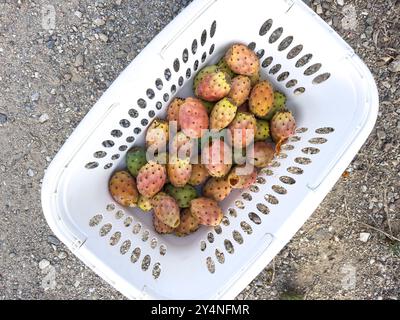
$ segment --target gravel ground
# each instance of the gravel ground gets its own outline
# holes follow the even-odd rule
[[[146,44],[191,1],[133,0],[82,0],[62,1],[0,0],[0,288],[0,299],[122,299],[123,297],[74,257],[52,234],[41,211],[40,188],[44,170],[63,143],[90,108],[116,77]],[[400,0],[316,0],[306,2],[351,44],[372,70],[379,87],[381,106],[377,125],[363,148],[343,176],[310,219],[275,259],[238,297],[238,299],[398,299],[400,295],[400,245],[392,237],[400,238],[400,150],[398,138],[400,131]],[[56,10],[56,31],[51,34],[42,28],[41,9],[46,3],[52,3]]]

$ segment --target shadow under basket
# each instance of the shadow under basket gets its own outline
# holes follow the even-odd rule
[[[374,126],[378,109],[378,98],[376,86],[370,72],[349,46],[324,22],[301,1],[263,0],[231,1],[225,0],[196,0],[163,30],[120,75],[82,121],[49,166],[43,183],[42,200],[44,213],[51,228],[76,256],[117,289],[130,299],[233,299],[273,258],[291,238],[321,202],[364,143]],[[217,62],[232,43],[245,43],[258,54],[261,62],[262,78],[271,81],[275,89],[284,93],[288,99],[288,107],[294,114],[298,127],[296,135],[290,138],[271,166],[261,171],[256,183],[247,190],[234,191],[221,205],[225,216],[221,225],[215,228],[201,227],[196,233],[184,238],[157,234],[152,227],[151,214],[142,213],[139,209],[126,209],[113,202],[108,191],[108,180],[113,172],[124,167],[126,151],[134,145],[143,145],[146,129],[153,119],[165,117],[168,104],[175,96],[184,97],[192,95],[193,76],[203,67]]]

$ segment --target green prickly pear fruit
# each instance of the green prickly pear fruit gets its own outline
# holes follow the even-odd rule
[[[236,115],[237,107],[230,98],[224,98],[215,104],[210,116],[210,129],[221,130],[225,128],[232,122]]]
[[[218,69],[217,65],[211,65],[205,67],[198,72],[194,79],[193,88],[194,92],[195,90],[199,84],[204,78],[207,75],[218,71]]]
[[[259,120],[258,118],[257,123],[257,128],[254,141],[263,141],[270,137],[270,131],[269,122],[265,120]]]
[[[132,175],[132,176],[137,177],[139,171],[147,162],[145,149],[141,147],[132,147],[127,153],[126,159],[126,163],[128,170]]]
[[[224,58],[223,58],[218,62],[217,66],[219,71],[222,71],[229,75],[230,79],[231,78],[235,77],[236,74],[230,69]]]
[[[231,89],[231,80],[229,76],[225,73],[221,71],[206,74],[203,79],[199,82],[195,88],[195,95],[203,100],[214,102],[219,100],[227,96]]]
[[[165,189],[166,193],[173,197],[177,202],[179,207],[182,208],[188,208],[190,205],[190,201],[196,198],[197,198],[197,193],[195,188],[189,185],[185,185],[184,187],[174,187],[174,186],[170,184],[165,187]]]
[[[274,103],[272,108],[268,114],[264,117],[261,117],[261,119],[270,121],[276,113],[285,109],[286,100],[286,96],[282,93],[277,91],[275,92],[274,93]]]

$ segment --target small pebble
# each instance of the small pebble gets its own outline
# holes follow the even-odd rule
[[[81,53],[79,54],[75,57],[75,59],[74,66],[77,67],[83,66],[84,62],[84,57]]]
[[[97,26],[103,26],[105,23],[104,19],[100,17],[98,18],[97,18],[94,20],[94,24]]]
[[[33,177],[35,174],[35,173],[30,167],[27,172],[27,173],[29,177]]]
[[[40,123],[44,123],[49,120],[49,118],[48,114],[44,114],[40,116],[39,121]]]
[[[48,243],[52,244],[56,246],[58,246],[60,244],[60,240],[56,237],[52,235],[49,235],[47,238]]]
[[[99,36],[100,40],[104,42],[107,42],[108,40],[108,39],[107,35],[106,35],[102,33],[100,33]]]
[[[42,270],[46,268],[50,265],[50,262],[48,260],[44,259],[42,259],[39,263],[39,268]]]
[[[31,101],[34,102],[38,101],[40,97],[40,94],[38,92],[34,92],[36,93],[33,93],[31,97]]]
[[[6,114],[0,113],[0,125],[5,124],[7,122],[8,118]]]
[[[68,255],[67,254],[65,251],[61,251],[58,255],[59,260],[60,259],[64,259],[67,258]]]
[[[393,72],[394,73],[400,72],[400,58],[397,59],[390,63],[390,65],[388,67],[389,71]]]
[[[370,234],[371,233],[360,233],[359,240],[363,242],[367,242],[369,240]]]
[[[82,12],[79,11],[75,11],[74,15],[75,13],[75,17],[76,15],[80,20],[82,17]]]

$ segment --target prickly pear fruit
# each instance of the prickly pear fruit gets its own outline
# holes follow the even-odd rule
[[[182,106],[181,106],[179,114],[179,122],[182,130],[188,137],[193,138],[199,138],[203,135],[205,130],[208,129],[209,123],[209,118],[206,109],[201,101],[197,99],[193,98],[187,98]]]
[[[232,166],[232,151],[230,147],[221,140],[214,140],[207,146],[202,150],[202,162],[205,166],[212,177],[222,177],[226,175],[230,170]]]
[[[256,84],[253,88],[250,95],[249,102],[250,111],[258,117],[263,117],[267,115],[271,110],[273,106],[274,102],[274,94],[272,86],[266,79]]]
[[[235,118],[229,126],[231,133],[231,143],[233,147],[238,149],[240,148],[244,148],[248,145],[254,141],[254,137],[257,129],[256,119],[253,114],[249,113],[241,112],[237,112]]]
[[[176,99],[175,97],[169,105],[167,111],[167,118],[168,122],[176,121],[177,123],[177,128],[179,131],[179,112],[180,108],[184,102],[186,100],[178,97]]]
[[[229,76],[223,72],[219,71],[205,75],[203,79],[199,82],[195,89],[195,95],[200,98],[204,100],[213,102],[221,99],[225,97],[229,94],[231,87],[231,80]]]
[[[210,117],[210,129],[214,129],[219,131],[227,127],[232,121],[236,115],[237,107],[233,102],[233,101],[228,98],[225,98],[217,102],[212,111]]]
[[[131,174],[132,176],[137,177],[139,171],[141,167],[143,167],[147,162],[145,149],[141,147],[134,147],[128,151],[127,154],[126,159],[126,163],[128,170]]]
[[[167,121],[158,119],[155,119],[150,125],[148,129],[147,128],[146,139],[146,144],[148,148],[151,147],[158,150],[165,150],[166,148],[169,137],[169,125]]]
[[[267,166],[273,159],[275,154],[275,150],[274,146],[270,143],[262,142],[256,142],[254,145],[254,166],[258,168],[263,168]]]
[[[249,77],[241,75],[239,75],[232,79],[231,89],[228,96],[233,102],[236,106],[239,106],[246,102],[250,94],[251,90],[251,81]]]
[[[161,191],[151,198],[150,199],[150,203],[153,208],[158,205],[160,201],[161,201],[166,197],[164,196],[168,196],[168,194],[164,192]]]
[[[286,110],[285,111],[281,111],[275,114],[271,121],[271,135],[274,141],[278,144],[284,142],[288,138],[295,133],[296,123],[292,113]]]
[[[166,181],[167,177],[166,170],[164,166],[153,161],[149,161],[147,164],[140,169],[137,178],[137,186],[139,193],[146,197],[150,198],[157,194],[163,187]]]
[[[169,234],[173,233],[174,229],[174,228],[171,227],[162,222],[161,220],[156,217],[156,215],[153,215],[153,221],[154,229],[160,234]]]
[[[215,103],[216,102],[213,102],[202,100],[202,102],[206,109],[208,114],[211,114],[213,107],[214,109]]]
[[[259,60],[256,54],[246,46],[242,44],[236,44],[231,46],[227,52],[225,56],[225,60],[229,68],[234,72],[241,75],[251,76],[257,74],[260,69],[260,65]]]
[[[235,167],[234,167],[230,173],[229,174],[227,180],[232,188],[237,189],[245,189],[249,187],[253,184],[254,184],[257,178],[257,172],[255,168],[249,164],[247,168],[245,165],[240,165]]]
[[[191,213],[190,209],[183,209],[181,213],[180,222],[179,226],[175,229],[175,234],[180,237],[188,235],[196,231],[199,227],[198,219]]]
[[[198,164],[193,164],[192,167],[192,173],[188,183],[193,186],[196,186],[201,184],[204,183],[209,176],[209,175],[208,171],[204,165],[199,162]]]
[[[203,188],[203,194],[204,196],[217,201],[223,201],[230,193],[232,189],[227,179],[225,178],[212,178],[207,181],[207,182]]]
[[[251,87],[254,87],[256,84],[260,82],[261,77],[261,73],[259,72],[255,74],[251,76],[250,75]]]
[[[190,162],[190,158],[186,158],[170,157],[169,162],[167,165],[167,171],[169,180],[172,185],[176,187],[182,187],[186,185],[190,179],[192,170],[192,166]]]
[[[269,112],[265,117],[261,117],[261,119],[270,121],[277,112],[285,109],[286,100],[286,96],[284,94],[277,91],[275,92],[274,93],[274,103],[272,108]]]
[[[265,120],[259,120],[258,118],[257,123],[257,130],[255,136],[255,141],[263,141],[270,137],[270,133],[269,122]]]
[[[206,75],[219,71],[217,65],[211,65],[203,68],[198,72],[194,79],[193,86],[193,90],[195,91],[200,82],[204,79]]]
[[[220,224],[223,218],[223,214],[221,209],[216,201],[205,197],[201,197],[191,201],[190,210],[193,215],[198,218],[199,224],[209,226],[216,226]]]
[[[154,213],[157,218],[163,223],[170,227],[175,228],[179,225],[180,221],[180,210],[178,205],[175,199],[171,196],[162,194],[163,195],[158,195],[159,200],[153,200],[154,209]]]
[[[230,78],[232,78],[236,75],[229,67],[224,58],[223,58],[217,63],[218,70],[224,72],[229,75]]]
[[[153,207],[151,203],[151,199],[143,196],[144,195],[140,195],[139,198],[138,202],[138,206],[142,211],[146,212],[150,211]]]
[[[127,207],[136,207],[138,200],[139,196],[135,180],[127,171],[120,171],[113,174],[109,182],[109,190],[111,195],[116,202],[121,205]]]
[[[190,157],[193,153],[195,146],[195,141],[192,141],[190,137],[186,136],[183,132],[179,131],[172,139],[170,146],[170,153],[171,157]]]
[[[190,205],[190,201],[196,198],[197,198],[197,193],[195,188],[189,185],[185,185],[184,187],[174,187],[174,186],[170,184],[165,187],[165,189],[166,193],[173,197],[177,202],[179,207],[182,208],[188,208]]]

